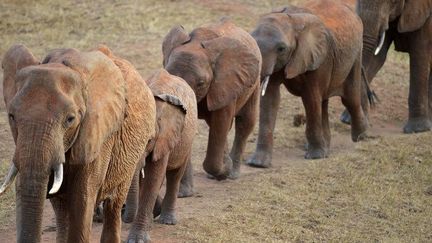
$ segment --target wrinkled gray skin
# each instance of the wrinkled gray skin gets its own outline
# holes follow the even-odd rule
[[[431,129],[432,103],[432,81],[431,75],[432,61],[432,0],[359,0],[357,4],[357,11],[364,25],[363,44],[363,63],[368,81],[372,81],[376,74],[384,64],[389,48],[393,42],[397,51],[408,52],[410,59],[410,83],[408,103],[409,105],[409,115],[408,120],[403,129],[405,133],[423,132]],[[375,52],[380,42],[383,33],[385,33],[385,38],[381,49],[375,56]],[[346,123],[350,122],[350,118],[345,112],[340,119]]]

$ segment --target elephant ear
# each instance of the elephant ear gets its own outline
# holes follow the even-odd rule
[[[163,62],[164,67],[168,62],[169,57],[173,49],[187,42],[191,39],[189,35],[185,30],[183,26],[174,26],[165,37],[162,44]]]
[[[126,113],[126,83],[120,70],[108,56],[99,51],[85,52],[80,52],[74,49],[61,49],[49,54],[45,60],[50,63],[61,63],[78,72],[81,76],[82,88],[83,96],[85,100],[85,110],[83,118],[80,125],[80,129],[76,140],[70,150],[70,157],[71,163],[79,164],[82,163],[91,163],[96,159],[104,145],[120,128]]]
[[[308,71],[312,71],[317,69],[323,63],[327,56],[330,42],[330,35],[323,23],[317,16],[305,13],[299,14],[289,14],[293,21],[295,31],[297,31],[297,45],[292,54],[291,59],[285,68],[285,74],[287,79],[293,78]]]
[[[398,23],[398,30],[400,33],[411,32],[416,30],[422,27],[425,23],[427,19],[431,16],[432,12],[432,0],[405,0],[404,7]]]
[[[17,92],[17,88],[15,84],[16,74],[19,70],[25,67],[33,65],[38,65],[39,63],[27,47],[23,45],[19,44],[11,47],[6,53],[3,58],[2,67],[4,71],[3,78],[3,94],[6,108],[9,106],[10,102]]]
[[[207,95],[207,105],[209,110],[212,111],[225,107],[252,88],[257,84],[261,66],[260,59],[254,51],[254,47],[249,47],[235,39],[227,37],[219,37],[211,40],[202,42],[202,46],[207,50],[213,65],[213,80],[209,88]]]
[[[180,141],[182,132],[184,127],[186,111],[180,99],[175,96],[167,94],[161,94],[154,97],[157,99],[156,105],[157,113],[157,126],[156,137],[154,143],[154,148],[152,154],[152,160],[157,161],[161,159],[165,156],[169,154]]]

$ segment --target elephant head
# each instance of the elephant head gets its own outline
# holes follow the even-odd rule
[[[263,61],[261,75],[262,80],[273,73],[278,72],[284,69],[286,79],[291,79],[308,71],[316,70],[324,61],[327,57],[330,43],[329,34],[326,28],[320,19],[316,16],[309,13],[304,9],[292,6],[290,6],[263,16],[259,21],[257,26],[251,34],[257,42],[261,52]],[[267,86],[264,83],[263,87]]]
[[[252,49],[237,39],[229,37],[221,36],[217,33],[209,28],[197,28],[191,34],[186,33],[182,26],[178,26],[173,28],[164,39],[162,47],[165,68],[170,74],[178,76],[182,78],[191,86],[195,93],[198,102],[206,99],[207,108],[211,111],[219,109],[226,106],[231,103],[240,96],[255,86],[256,82],[256,78],[259,71],[255,68],[260,61],[256,56]],[[226,22],[227,28],[234,27],[230,22]]]
[[[364,46],[363,57],[363,62],[368,69],[368,64],[373,61],[373,56],[379,54],[385,44],[386,36],[386,31],[391,27],[389,23],[394,23],[398,33],[402,33],[411,32],[417,30],[423,26],[432,13],[432,0],[382,0],[378,1],[372,0],[358,0],[357,7],[357,11],[362,20],[364,26],[363,41]],[[367,75],[371,77],[375,75]]]
[[[45,198],[50,194],[61,193],[60,189],[63,184],[67,183],[68,177],[67,171],[95,160],[103,144],[114,132],[118,130],[123,119],[126,104],[125,95],[124,79],[120,71],[110,59],[99,51],[82,53],[74,49],[58,49],[49,54],[40,64],[26,47],[22,45],[15,45],[8,50],[3,59],[2,66],[4,70],[4,96],[11,129],[16,147],[10,171],[1,189],[0,194],[4,192],[17,175],[16,191],[17,209],[17,242],[40,242],[42,217]],[[64,166],[66,173],[62,174]]]

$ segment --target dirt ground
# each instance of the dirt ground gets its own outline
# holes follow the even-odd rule
[[[409,65],[407,55],[393,52],[371,86],[382,100],[370,114],[370,140],[358,143],[350,142],[350,128],[337,120],[343,108],[339,98],[332,98],[330,104],[332,140],[330,157],[326,159],[311,161],[303,160],[305,139],[304,126],[296,127],[292,124],[295,115],[304,113],[301,101],[282,88],[282,100],[276,126],[274,151],[272,168],[264,169],[251,168],[243,164],[241,178],[237,180],[215,181],[207,178],[201,165],[205,155],[208,129],[204,122],[200,124],[193,150],[195,193],[193,197],[178,200],[178,224],[174,226],[154,224],[151,236],[154,242],[313,242],[322,241],[353,242],[432,242],[432,227],[430,223],[432,216],[432,141],[431,133],[404,135],[401,131],[407,117],[408,71]],[[132,1],[62,1],[46,0],[38,2],[5,0],[0,3],[0,56],[14,43],[24,43],[41,59],[48,50],[59,47],[73,47],[83,50],[93,48],[99,43],[104,43],[111,47],[116,54],[130,60],[144,77],[148,77],[153,71],[161,67],[161,42],[164,36],[174,24],[182,24],[188,30],[227,15],[240,26],[250,31],[260,15],[287,3],[295,3],[300,1],[243,0],[203,1],[156,0]],[[0,242],[14,242],[16,238],[14,190],[10,191],[0,198]],[[6,174],[14,149],[14,144],[9,130],[4,104],[0,101],[0,179]],[[55,223],[51,206],[47,200],[43,222],[43,242],[55,242]],[[248,141],[245,159],[253,153],[257,136],[257,127]],[[92,232],[92,242],[99,242],[102,225],[95,222]],[[130,225],[123,224],[122,240],[126,239]]]

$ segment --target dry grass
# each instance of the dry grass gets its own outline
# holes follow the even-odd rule
[[[430,223],[432,216],[432,196],[425,191],[432,185],[431,133],[416,135],[400,135],[401,127],[407,116],[408,63],[407,55],[392,52],[386,65],[378,75],[373,85],[382,102],[372,114],[371,121],[374,130],[386,136],[354,145],[348,142],[350,128],[337,122],[341,109],[339,99],[332,99],[330,112],[333,137],[332,153],[330,159],[308,162],[301,159],[304,140],[304,127],[292,127],[292,117],[304,111],[300,100],[284,92],[276,128],[275,151],[288,157],[280,156],[274,168],[246,174],[238,181],[221,183],[218,190],[202,193],[203,198],[188,199],[192,209],[180,208],[179,212],[190,210],[178,225],[165,230],[170,236],[189,242],[309,242],[314,241],[359,242],[432,241],[432,227]],[[49,50],[60,47],[72,47],[84,50],[95,47],[99,43],[105,43],[121,56],[130,60],[144,77],[161,66],[161,42],[165,34],[174,24],[183,24],[188,31],[199,25],[216,20],[222,16],[230,16],[239,26],[252,30],[258,16],[274,7],[284,5],[286,1],[237,0],[233,1],[190,0],[97,1],[5,0],[0,2],[0,56],[14,43],[24,43],[41,59]],[[0,153],[1,157],[0,176],[5,176],[14,145],[7,127],[6,115],[3,110],[0,115]],[[5,228],[15,218],[13,190],[0,198],[0,228]],[[194,152],[196,170],[201,171],[200,163],[204,155],[207,127],[201,124]],[[253,151],[256,135],[256,130],[247,145],[248,155]],[[383,132],[389,127],[396,127],[397,132]],[[200,211],[197,205],[197,200],[205,201]]]
[[[357,145],[355,151],[349,154],[341,151],[330,159],[315,161],[308,163],[299,161],[304,166],[285,167],[264,171],[259,176],[249,175],[229,190],[234,196],[216,199],[212,203],[218,208],[206,217],[185,219],[179,227],[179,235],[193,242],[315,242],[319,241],[342,242],[430,242],[432,238],[430,222],[432,210],[430,186],[432,185],[432,158],[430,133],[418,135],[400,135],[390,138],[381,138]]]

